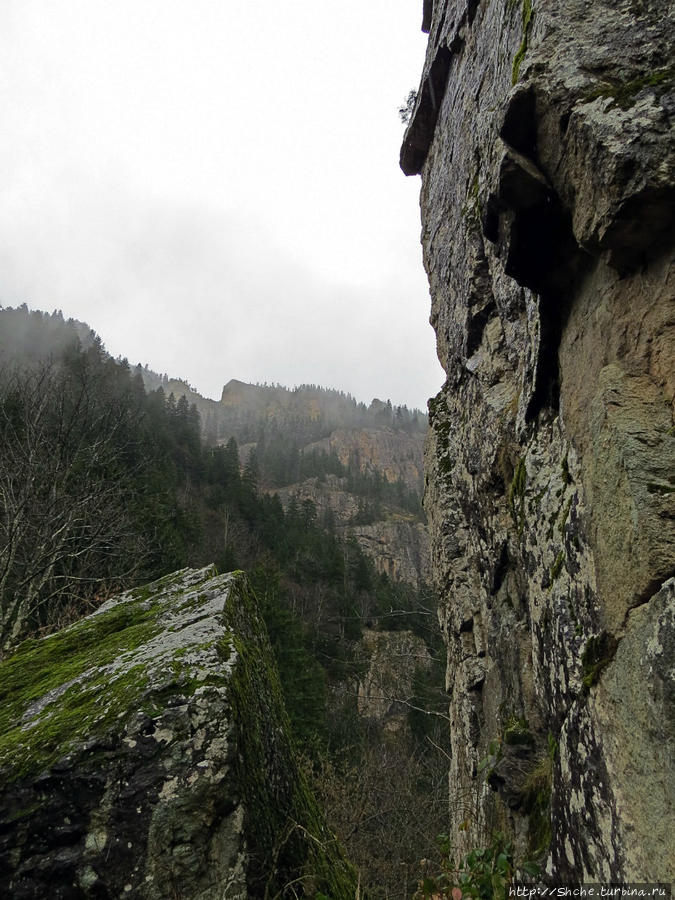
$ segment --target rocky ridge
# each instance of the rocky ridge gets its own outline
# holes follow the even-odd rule
[[[665,0],[567,0],[554,4],[529,0],[436,0],[423,6],[429,44],[416,104],[400,154],[405,174],[421,174],[422,241],[432,297],[431,319],[447,381],[430,406],[431,429],[426,451],[426,502],[448,659],[452,755],[450,782],[453,839],[461,849],[482,844],[498,826],[515,836],[519,854],[541,859],[551,879],[671,880],[675,821],[661,798],[675,795],[675,681],[672,663],[675,640],[675,500],[673,223],[675,219],[674,10]]]
[[[183,571],[105,602],[93,615],[50,637],[28,641],[0,665],[1,728],[0,741],[0,893],[9,898],[137,897],[146,900],[182,896],[204,900],[272,896],[288,882],[300,879],[310,892],[351,899],[354,895],[353,876],[300,775],[288,734],[288,724],[265,629],[243,574],[218,575],[212,568]]]

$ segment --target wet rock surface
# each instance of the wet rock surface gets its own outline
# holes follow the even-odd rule
[[[675,172],[673,10],[665,0],[557,3],[439,0],[431,6],[429,47],[417,101],[400,156],[404,172],[421,175],[422,241],[432,297],[431,319],[447,381],[430,406],[431,430],[426,453],[426,506],[432,538],[433,566],[448,654],[452,754],[450,784],[453,838],[461,850],[482,844],[493,829],[505,828],[516,837],[519,855],[539,858],[552,878],[671,880],[674,820],[659,798],[675,793],[672,661],[665,663],[674,638],[672,577],[675,570],[675,438],[673,418],[675,340],[673,246]],[[515,749],[506,738],[517,721],[531,738]]]

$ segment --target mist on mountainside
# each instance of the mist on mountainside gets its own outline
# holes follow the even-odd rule
[[[85,349],[93,344],[97,338],[94,332],[85,323],[72,319],[65,320],[61,311],[56,311],[50,315],[28,310],[27,304],[14,308],[0,308],[2,328],[0,326],[0,361],[3,366],[12,365],[16,366],[33,365],[45,360],[56,359],[69,348],[75,346]]]

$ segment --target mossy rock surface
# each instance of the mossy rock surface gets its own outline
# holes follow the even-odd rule
[[[220,575],[212,568],[184,570],[109,601],[94,614],[49,638],[24,643],[0,668],[0,894],[17,898],[51,897],[238,898],[274,895],[292,880],[335,898],[354,896],[352,874],[305,785],[288,734],[288,723],[264,626],[244,573]]]

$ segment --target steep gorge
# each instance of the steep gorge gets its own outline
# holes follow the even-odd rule
[[[675,436],[673,425],[675,326],[673,251],[675,185],[673,7],[663,0],[539,0],[427,0],[423,25],[430,35],[422,79],[400,156],[404,173],[421,175],[422,242],[432,298],[431,319],[447,381],[430,405],[431,429],[426,451],[426,508],[431,531],[434,573],[447,652],[452,755],[450,777],[451,838],[461,850],[483,844],[497,827],[514,834],[520,855],[537,856],[552,879],[670,880],[672,876],[675,718],[673,656],[675,645]]]

